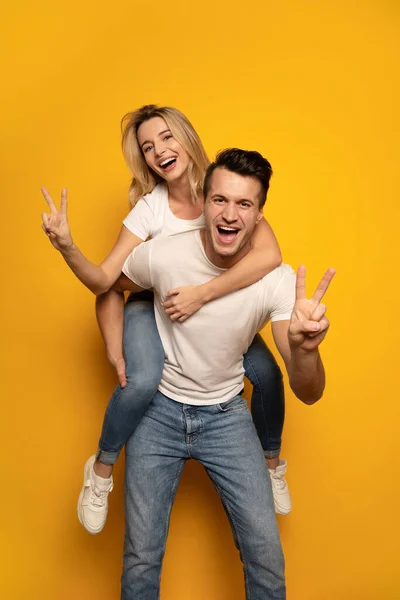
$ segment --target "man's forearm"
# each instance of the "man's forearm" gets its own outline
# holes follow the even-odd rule
[[[105,294],[96,297],[96,315],[101,333],[106,346],[107,355],[110,362],[114,364],[119,358],[123,357],[123,325],[124,303],[124,294],[112,289]]]
[[[307,351],[297,348],[291,352],[291,358],[289,372],[289,379],[291,387],[296,396],[302,401],[307,404],[312,404],[321,398],[325,387],[325,372],[318,349],[311,351]]]

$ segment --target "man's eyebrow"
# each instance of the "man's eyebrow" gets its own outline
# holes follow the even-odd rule
[[[254,201],[248,198],[240,198],[234,201],[237,202],[248,202],[252,204],[254,204]],[[213,198],[218,197],[227,200],[228,198],[223,195],[223,194],[216,192],[210,196]]]
[[[167,129],[162,131],[158,134],[157,135],[159,136],[163,135],[165,133],[171,132],[170,129]],[[151,143],[151,141],[147,140],[146,140],[141,144],[141,148],[143,148],[143,146],[147,143]]]

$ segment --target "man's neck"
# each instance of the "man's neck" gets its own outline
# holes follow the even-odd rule
[[[216,253],[213,249],[211,241],[205,229],[201,229],[200,234],[201,240],[204,248],[205,254],[212,264],[219,268],[228,269],[234,265],[238,262],[250,251],[251,247],[250,241],[233,256],[222,256]]]

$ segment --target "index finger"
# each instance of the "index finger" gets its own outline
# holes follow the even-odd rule
[[[305,280],[306,272],[306,268],[303,264],[298,267],[296,278],[296,300],[303,299],[306,297],[306,284]]]
[[[55,214],[57,213],[57,209],[50,195],[45,187],[42,187],[41,190],[44,197],[52,213]]]
[[[317,287],[312,297],[313,300],[319,303],[328,289],[329,285],[335,274],[336,270],[330,267],[325,273]]]
[[[60,212],[65,215],[67,214],[67,189],[65,188],[63,188],[61,194],[61,199]]]

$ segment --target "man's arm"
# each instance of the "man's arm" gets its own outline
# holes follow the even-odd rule
[[[307,404],[312,404],[321,398],[325,387],[325,373],[321,358],[318,349],[309,352],[299,349],[291,349],[288,336],[290,321],[277,321],[272,323],[272,330],[276,346],[281,355],[284,360],[289,379],[290,385],[295,395],[302,401]]]
[[[320,302],[327,289],[335,273],[333,269],[329,269],[325,274],[311,299],[307,299],[305,293],[305,267],[301,266],[298,270],[296,281],[296,299],[290,320],[274,321],[272,325],[272,331],[277,348],[284,360],[289,377],[291,387],[296,396],[306,404],[312,404],[321,398],[325,387],[325,372],[319,352],[319,346],[325,337],[329,327],[329,322],[325,315],[326,306]]]

